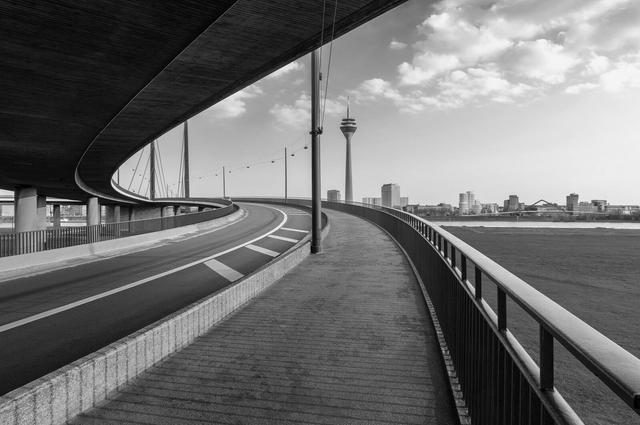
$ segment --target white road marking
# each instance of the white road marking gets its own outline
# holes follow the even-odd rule
[[[215,259],[212,259],[205,262],[204,264],[215,272],[219,274],[231,282],[241,279],[244,275]]]
[[[310,232],[306,230],[304,230],[296,229],[284,227],[282,227],[281,230],[284,230],[296,232],[304,233],[306,234]]]
[[[276,257],[280,254],[278,252],[265,248],[258,246],[250,244],[245,247],[258,252],[272,257]]]
[[[52,309],[6,324],[0,326],[0,333],[19,327],[24,325],[74,308],[111,295],[133,288],[157,279],[205,262],[216,258],[235,250],[252,244],[252,243],[264,238],[277,231],[284,225],[288,218],[287,214],[283,211],[277,208],[270,206],[264,206],[273,209],[279,212],[283,215],[283,220],[272,230],[262,235],[244,243],[210,256],[143,279],[131,283],[90,297],[79,300],[69,304]],[[275,252],[275,256],[280,255]]]
[[[311,214],[303,212],[299,212],[301,213],[289,213],[289,215],[293,216],[300,215],[298,216],[307,215],[311,215]]]
[[[296,239],[280,236],[274,235],[270,235],[267,237],[271,238],[289,242],[293,243],[297,243],[299,241]]]

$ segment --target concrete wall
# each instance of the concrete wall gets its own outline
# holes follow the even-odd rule
[[[131,221],[136,220],[142,220],[155,218],[159,218],[162,216],[161,212],[162,208],[157,206],[141,207],[136,206],[131,208]]]
[[[140,374],[194,340],[241,306],[259,294],[309,255],[310,245],[308,236],[305,241],[253,274],[224,289],[100,350],[9,393],[0,398],[0,425],[53,425],[62,424],[103,401]]]

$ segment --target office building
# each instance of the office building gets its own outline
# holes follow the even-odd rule
[[[363,197],[362,199],[362,203],[376,206],[380,206],[382,205],[381,198],[379,197]]]
[[[566,210],[569,211],[577,211],[577,208],[579,204],[579,195],[575,193],[571,193],[570,195],[566,196]]]
[[[520,203],[519,201],[519,197],[516,195],[509,195],[508,199],[504,201],[504,211],[513,212],[522,210],[524,207],[524,203]]]
[[[460,193],[459,196],[459,207],[458,211],[459,215],[465,215],[469,214],[469,206],[468,197],[467,193]]]
[[[400,193],[400,185],[393,183],[384,184],[381,188],[382,206],[393,208],[401,208]]]
[[[339,202],[341,199],[341,194],[339,190],[328,190],[327,193],[327,200],[330,202]]]

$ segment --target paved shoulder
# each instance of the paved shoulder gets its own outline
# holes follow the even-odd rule
[[[405,259],[392,241],[376,227],[356,217],[329,211],[332,228],[322,254],[311,257],[252,303],[204,336],[124,389],[114,400],[81,416],[75,423],[206,423],[423,424],[455,424],[434,332],[416,282]]]

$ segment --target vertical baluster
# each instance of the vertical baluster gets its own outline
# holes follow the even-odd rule
[[[450,251],[451,265],[454,270],[455,270],[456,266],[456,249],[454,245],[452,244],[450,244]]]
[[[505,331],[507,327],[507,311],[506,298],[506,294],[499,286],[497,290],[498,300],[498,329],[501,331]]]
[[[482,299],[482,273],[481,269],[477,266],[475,266],[475,295],[476,299]]]
[[[554,391],[554,345],[553,336],[546,329],[543,325],[540,325],[540,388],[544,391]]]
[[[467,259],[465,255],[461,252],[460,254],[460,258],[461,262],[460,261],[461,275],[462,281],[465,282],[467,281]]]

